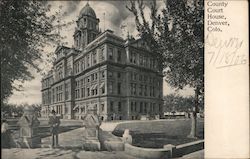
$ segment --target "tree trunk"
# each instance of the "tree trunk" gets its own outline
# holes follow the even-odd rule
[[[190,134],[187,136],[190,138],[196,138],[196,133],[197,125],[196,127],[197,123],[196,116],[195,112],[192,112],[191,115],[191,127]]]
[[[199,90],[200,89],[196,88],[195,93],[195,101],[194,106],[191,113],[191,127],[190,134],[187,136],[190,138],[197,138],[197,133],[196,135],[197,129],[197,116],[198,106],[198,102]]]

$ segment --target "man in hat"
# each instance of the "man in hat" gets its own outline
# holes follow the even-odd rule
[[[48,125],[49,124],[51,129],[49,130],[51,130],[52,138],[52,148],[60,146],[58,144],[58,131],[60,123],[60,121],[59,117],[56,116],[56,114],[55,110],[52,110],[49,120],[49,121]]]

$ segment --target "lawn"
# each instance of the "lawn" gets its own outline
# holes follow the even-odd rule
[[[204,137],[204,120],[202,119],[198,119],[198,126],[197,133],[199,138],[197,139],[193,139],[187,138],[187,137],[190,132],[191,124],[191,120],[180,120],[176,119],[178,120],[172,120],[150,121],[141,121],[129,123],[122,123],[118,125],[117,126],[112,133],[117,136],[122,136],[123,133],[125,129],[129,129],[133,139],[133,143],[131,143],[135,146],[149,148],[163,148],[164,145],[169,144],[178,145],[205,138]]]
[[[82,121],[78,120],[61,120],[61,124],[59,129],[59,133],[65,132],[76,129],[82,127]],[[48,119],[39,119],[40,123],[39,128],[39,134],[41,137],[42,138],[49,136],[50,136],[50,128],[48,124]],[[12,134],[13,138],[18,138],[19,136],[19,129],[17,125],[18,119],[7,119],[7,121],[9,125],[9,127],[12,132]]]

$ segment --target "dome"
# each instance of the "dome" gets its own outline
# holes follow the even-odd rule
[[[79,17],[80,15],[80,17],[85,16],[90,16],[96,18],[96,15],[94,9],[93,11],[93,7],[92,9],[88,3],[81,9]]]

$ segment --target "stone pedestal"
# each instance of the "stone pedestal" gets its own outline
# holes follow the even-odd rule
[[[88,140],[84,141],[83,145],[83,149],[87,151],[100,151],[101,149],[101,145],[99,141],[100,140]]]
[[[40,147],[41,143],[41,139],[39,135],[38,128],[40,124],[40,123],[36,116],[33,108],[28,106],[24,108],[24,113],[23,115],[18,122],[19,128],[20,126],[20,139],[19,137],[20,146],[24,148],[33,148]]]
[[[101,145],[99,139],[100,123],[101,125],[98,115],[97,116],[96,111],[95,107],[88,107],[88,114],[83,117],[83,124],[85,128],[84,133],[84,141],[83,146],[84,150],[94,151],[98,151],[101,150]]]

